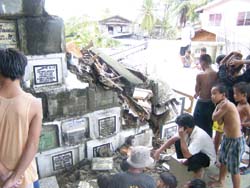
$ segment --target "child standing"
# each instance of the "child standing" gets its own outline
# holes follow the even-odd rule
[[[240,173],[239,168],[241,157],[244,152],[245,141],[241,133],[241,127],[240,118],[239,114],[235,105],[226,98],[226,86],[219,84],[212,88],[211,93],[212,101],[217,105],[212,115],[213,121],[217,121],[219,124],[224,123],[224,134],[221,145],[219,159],[221,164],[220,168],[219,179],[214,182],[210,182],[209,185],[213,187],[223,186],[225,182],[225,178],[228,170],[230,172],[233,184],[233,188],[240,188]]]
[[[236,84],[235,84],[233,88],[234,94],[234,98],[237,103],[237,109],[239,113],[241,122],[241,128],[243,133],[245,137],[249,136],[250,120],[250,106],[247,100],[248,96],[247,94],[248,92],[248,86],[246,82],[240,82]],[[241,174],[243,174],[250,173],[250,163],[249,161],[248,167],[242,168],[241,169]]]
[[[237,109],[239,113],[241,122],[242,130],[243,134],[247,133],[246,132],[246,127],[250,127],[250,106],[247,100],[248,87],[247,83],[243,82],[239,82],[233,86],[234,96],[235,102],[237,102]]]
[[[185,53],[184,57],[183,58],[183,65],[185,68],[189,68],[191,65],[193,61],[193,59],[191,55],[191,50],[187,50]]]

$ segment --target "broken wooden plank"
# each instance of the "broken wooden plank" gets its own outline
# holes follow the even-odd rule
[[[104,61],[107,65],[114,69],[117,73],[125,79],[132,84],[136,85],[144,83],[143,82],[143,81],[137,77],[128,70],[122,65],[115,60],[110,57],[107,55],[101,52],[102,51],[94,48],[92,48],[90,49],[91,53],[98,55],[100,59]]]

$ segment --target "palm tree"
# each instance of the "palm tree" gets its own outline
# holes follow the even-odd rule
[[[153,16],[154,7],[153,0],[144,0],[143,7],[142,6],[143,17],[141,25],[142,29],[149,32],[149,34],[152,30],[154,25],[154,14]]]
[[[163,0],[165,3],[170,4],[171,7],[169,8],[178,18],[178,25],[182,27],[183,26],[185,26],[187,20],[189,20],[194,21],[198,19],[198,16],[194,9],[198,8],[200,6],[204,5],[213,0]]]

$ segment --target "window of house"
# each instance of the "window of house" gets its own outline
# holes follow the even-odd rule
[[[221,14],[210,14],[209,17],[209,25],[212,26],[220,26],[221,22],[222,16]]]
[[[250,11],[248,12],[239,12],[238,15],[237,22],[237,26],[239,26],[250,25]]]

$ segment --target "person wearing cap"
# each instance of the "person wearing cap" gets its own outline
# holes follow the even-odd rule
[[[171,146],[171,145],[175,144],[176,153],[178,159],[184,158],[186,159],[185,163],[188,167],[188,171],[193,171],[194,175],[194,178],[202,178],[203,176],[204,168],[215,163],[216,159],[215,149],[212,138],[202,129],[195,125],[193,116],[189,114],[185,113],[177,117],[175,122],[177,123],[178,127],[178,133],[169,139],[168,139],[166,143],[161,146],[160,148],[155,151],[154,156],[155,159],[159,159],[160,153]]]
[[[142,146],[135,146],[137,147],[132,147],[130,155],[127,160],[127,162],[129,165],[128,170],[125,172],[121,172],[111,177],[109,184],[109,188],[156,188],[156,183],[154,179],[150,176],[144,173],[143,171],[145,167],[148,167],[152,165],[154,161],[154,159],[150,156],[150,152],[149,148]]]

